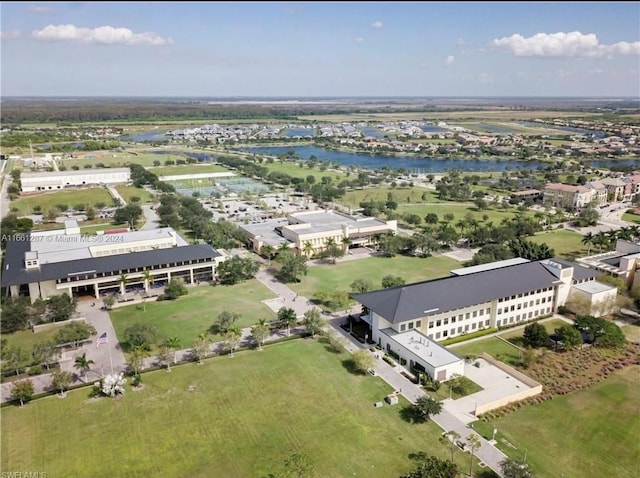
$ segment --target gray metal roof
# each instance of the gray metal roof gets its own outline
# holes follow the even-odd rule
[[[30,250],[30,244],[29,240],[19,241],[12,240],[7,243],[4,266],[0,283],[2,287],[65,278],[71,274],[90,271],[97,273],[107,273],[139,267],[150,267],[175,262],[202,259],[213,259],[222,255],[208,245],[193,245],[130,253],[44,264],[37,268],[26,270],[24,263],[24,254]]]
[[[573,281],[581,281],[594,278],[602,274],[602,272],[582,266],[576,263],[557,258],[553,258],[552,260],[557,263],[565,267],[573,267]]]
[[[453,276],[432,280],[366,293],[352,295],[353,298],[392,323],[396,323],[454,310],[491,301],[496,299],[553,286],[559,280],[543,265],[536,261],[460,276]]]

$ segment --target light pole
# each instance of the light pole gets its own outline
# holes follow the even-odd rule
[[[497,433],[498,429],[494,427],[493,430],[492,441],[495,441],[495,437]]]

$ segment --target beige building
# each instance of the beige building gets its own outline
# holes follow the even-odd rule
[[[331,238],[338,246],[345,247],[368,246],[373,244],[377,235],[397,232],[397,220],[387,221],[364,216],[354,216],[331,210],[322,210],[308,211],[289,214],[285,221],[274,221],[257,224],[249,224],[239,226],[249,233],[250,239],[250,245],[255,252],[260,253],[262,247],[267,244],[277,248],[282,244],[286,244],[300,255],[312,255],[325,249]]]
[[[591,190],[584,186],[579,186],[557,183],[550,183],[545,188],[543,192],[543,201],[557,207],[569,207],[582,208],[588,205],[592,199],[592,194]]]
[[[105,169],[69,171],[39,172],[37,173],[22,173],[20,179],[23,192],[47,191],[66,189],[64,188],[106,184],[127,184],[130,180],[130,168],[105,168]]]

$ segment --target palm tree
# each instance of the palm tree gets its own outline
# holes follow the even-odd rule
[[[266,257],[268,261],[268,266],[269,268],[271,264],[271,260],[274,253],[275,252],[273,246],[269,245],[270,244],[266,244],[261,247],[261,253],[266,256]]]
[[[290,327],[295,325],[297,323],[297,319],[295,311],[292,308],[282,307],[278,312],[278,319],[282,325],[286,325],[287,331],[287,336],[291,335],[290,334]]]
[[[119,281],[121,285],[121,292],[124,298],[124,299],[126,303],[126,286],[128,282],[128,277],[126,274],[122,273],[121,272]]]
[[[242,333],[238,325],[233,323],[228,329],[225,335],[225,345],[229,348],[230,352],[230,356],[233,357],[234,350],[238,347]]]
[[[593,244],[597,246],[598,246],[598,251],[602,253],[602,249],[608,242],[608,240],[604,232],[600,232],[596,233],[593,238]]]
[[[86,381],[87,372],[89,371],[91,367],[95,362],[92,360],[86,358],[86,353],[82,353],[84,354],[76,357],[75,360],[74,367],[79,370],[83,372],[83,381],[87,382]]]
[[[268,323],[266,319],[259,319],[258,323],[252,327],[251,331],[258,344],[258,350],[262,350],[262,347],[264,344],[265,339],[269,336],[269,327]]]
[[[145,269],[142,274],[142,276],[144,280],[145,292],[147,292],[148,293],[150,286],[153,285],[154,280],[152,275],[149,270]]]
[[[177,364],[177,352],[180,346],[181,341],[179,337],[175,336],[171,337],[166,340],[166,345],[169,349],[173,351],[174,355],[174,364]]]
[[[590,248],[594,243],[594,235],[592,232],[588,232],[581,240],[582,244],[587,246],[588,250],[587,251],[587,256],[591,255],[590,254]]]
[[[342,244],[345,252],[348,250],[349,246],[352,242],[350,238],[348,236],[344,236],[342,239]]]
[[[311,241],[305,241],[303,245],[303,251],[307,258],[308,259],[310,258],[314,250],[314,249],[313,245]]]
[[[324,246],[325,250],[333,247],[336,246],[336,241],[334,237],[330,237],[325,241]]]
[[[481,444],[480,440],[477,436],[473,434],[469,434],[466,438],[467,444],[470,449],[470,467],[469,476],[472,476],[472,468],[474,453],[474,451],[480,448]]]
[[[460,439],[462,435],[453,430],[451,430],[441,435],[440,440],[439,438],[440,443],[450,446],[451,457],[451,461],[454,462],[454,452],[456,445],[456,440]]]

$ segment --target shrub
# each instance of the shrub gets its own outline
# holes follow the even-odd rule
[[[39,375],[43,373],[43,371],[42,366],[38,365],[34,366],[33,366],[28,369],[28,374],[31,375]]]

